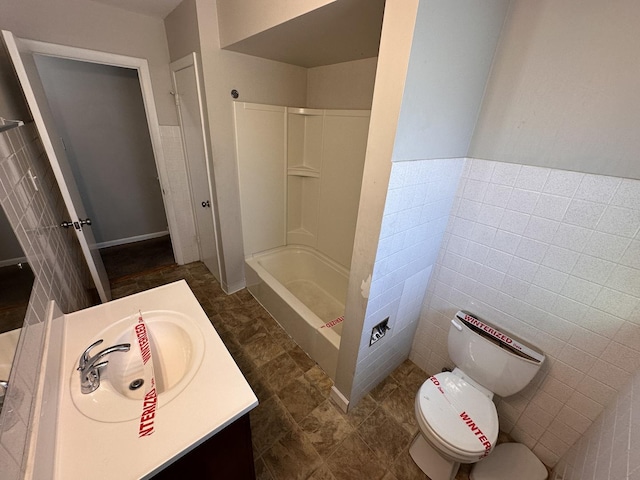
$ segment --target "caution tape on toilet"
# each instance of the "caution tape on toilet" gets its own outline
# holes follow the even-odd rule
[[[458,311],[456,317],[470,326],[478,329],[514,351],[539,362],[544,362],[545,356],[520,342],[494,327],[464,311]]]
[[[471,433],[475,436],[482,446],[484,450],[482,454],[477,458],[482,459],[489,455],[493,448],[493,444],[480,428],[474,419],[465,411],[460,412],[456,407],[449,399],[439,380],[435,376],[431,376],[428,380],[432,382],[437,389],[444,397],[451,406],[456,412],[462,422],[464,422],[469,429]]]

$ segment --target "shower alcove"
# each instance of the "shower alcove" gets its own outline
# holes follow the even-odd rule
[[[369,122],[369,110],[337,110],[298,108],[236,102],[235,108],[236,148],[240,188],[241,208],[247,287],[254,296],[308,354],[334,379],[336,369],[363,170]]]

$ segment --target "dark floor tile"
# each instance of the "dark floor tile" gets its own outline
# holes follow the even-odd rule
[[[294,428],[282,437],[270,448],[265,452],[262,458],[276,480],[305,480],[321,465],[322,461],[320,457],[313,447],[298,428]]]
[[[235,346],[233,355],[232,355],[237,365],[245,376],[258,370],[255,365],[240,345],[232,342],[229,344]]]
[[[100,253],[108,276],[110,280],[150,270],[159,266],[166,266],[175,265],[175,261],[172,250],[170,237],[168,235],[158,238],[100,249]]]
[[[265,401],[271,397],[275,393],[270,383],[265,379],[263,375],[260,371],[256,369],[257,370],[251,370],[246,373],[243,371],[245,377],[259,401],[261,403]]]
[[[414,462],[409,453],[409,447],[407,446],[400,454],[393,464],[391,466],[389,470],[398,480],[429,480],[426,474],[424,474],[420,468]]]
[[[245,288],[233,294],[234,295],[241,301],[244,302],[250,302],[254,300],[253,296],[251,294],[248,289]]]
[[[255,409],[250,412],[250,417],[252,432],[252,438],[254,446],[254,452],[259,456],[283,436],[294,428],[295,422],[286,410],[284,406],[277,397],[274,396],[261,403]]]
[[[259,371],[269,384],[273,391],[278,392],[301,375],[304,373],[287,353],[284,352],[260,367]]]
[[[418,368],[411,360],[407,359],[397,367],[390,375],[399,383],[403,383],[402,379],[412,372],[414,369]]]
[[[263,337],[259,337],[244,345],[245,351],[248,355],[258,367],[265,364],[285,352],[275,341],[268,336]]]
[[[123,285],[116,284],[112,287],[111,291],[112,295],[112,298],[116,299],[125,297],[133,294],[138,293],[139,289],[138,285],[134,282],[133,283],[129,282],[130,283],[122,284]]]
[[[28,304],[26,302],[24,306],[8,307],[0,310],[0,333],[4,333],[15,329],[22,328],[24,322]]]
[[[455,480],[469,480],[470,478],[470,473],[473,466],[473,464],[462,464],[455,478]]]
[[[175,269],[170,269],[162,270],[162,278],[166,283],[170,283],[182,280],[186,280],[188,284],[191,279],[191,274],[188,270],[184,268],[179,267]],[[198,293],[201,291],[196,287],[192,287],[190,286],[192,291],[196,297],[200,300]],[[201,298],[206,300],[206,296]]]
[[[140,291],[144,291],[150,289],[167,284],[168,282],[160,275],[151,275],[137,280],[137,284],[140,289]]]
[[[224,315],[218,313],[208,317],[219,335],[223,336],[223,333],[228,335],[233,336],[231,332],[228,327],[228,323]]]
[[[287,410],[297,422],[301,421],[319,405],[324,401],[324,397],[315,386],[311,385],[304,376],[300,376],[279,391],[278,396]]]
[[[225,313],[230,311],[236,308],[241,308],[241,306],[236,299],[230,296],[226,296],[226,294],[222,294],[222,295],[210,297],[207,299],[211,307],[211,309],[217,313]]]
[[[300,426],[320,456],[327,459],[347,436],[355,432],[354,428],[335,407],[330,400],[326,400],[316,408],[300,422]]]
[[[280,344],[283,349],[289,352],[299,346],[295,342],[286,332],[268,313],[266,317],[261,317],[259,321],[265,328],[276,342]]]
[[[254,465],[256,476],[256,480],[274,480],[274,479],[267,467],[262,458],[255,459]]]
[[[252,322],[246,325],[242,328],[236,331],[235,336],[238,342],[242,345],[246,345],[261,338],[269,336],[267,332],[261,324]]]
[[[331,472],[337,480],[381,480],[385,473],[385,467],[377,460],[375,455],[358,435],[357,433],[353,433],[346,438],[338,447],[334,453],[328,458],[326,462]]]
[[[405,388],[411,392],[415,395],[418,391],[424,382],[428,379],[429,375],[422,370],[416,367],[416,369],[411,372],[405,377],[404,382],[400,385]]]
[[[286,350],[291,357],[301,369],[305,372],[316,366],[316,362],[309,357],[307,353],[302,350],[298,345],[294,344],[293,348]]]
[[[398,388],[389,394],[381,403],[382,407],[411,435],[417,433],[419,427],[415,415],[415,398],[416,392],[410,391],[404,388]]]
[[[377,408],[377,404],[368,394],[354,407],[350,409],[346,415],[347,420],[353,425],[357,427]]]
[[[329,398],[333,382],[329,376],[316,364],[311,368],[305,372],[305,376],[311,384],[315,386],[325,398]]]
[[[221,316],[226,326],[229,331],[236,335],[240,332],[247,326],[255,323],[253,318],[249,314],[241,308],[235,308],[221,313]]]
[[[330,471],[328,466],[324,462],[319,468],[314,471],[308,480],[335,480],[335,476]]]
[[[390,393],[399,388],[398,384],[392,375],[389,375],[381,382],[374,388],[369,393],[376,402],[380,402],[384,400]]]
[[[365,442],[376,454],[376,458],[385,465],[391,465],[398,456],[408,445],[411,439],[411,435],[390,416],[384,409],[379,407],[358,427],[358,432],[360,436]]]

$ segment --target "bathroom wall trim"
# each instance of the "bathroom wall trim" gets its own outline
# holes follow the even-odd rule
[[[169,234],[169,230],[165,230],[163,231],[155,232],[148,234],[134,236],[112,240],[99,243],[96,244],[99,249],[132,243],[161,237]]]
[[[18,264],[19,263],[27,263],[28,261],[27,257],[23,256],[24,257],[18,257],[0,261],[0,267],[4,267]]]
[[[333,385],[330,392],[330,397],[339,408],[345,413],[347,413],[349,406],[349,400]]]

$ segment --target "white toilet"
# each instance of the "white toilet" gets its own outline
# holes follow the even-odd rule
[[[503,397],[512,395],[523,389],[537,373],[546,358],[541,351],[521,340],[465,312],[459,311],[451,322],[448,338],[449,356],[456,366],[453,372],[442,372],[426,380],[417,393],[415,405],[417,421],[420,429],[410,448],[410,455],[423,472],[433,480],[453,480],[461,463],[475,463],[489,455],[495,446],[499,431],[498,418],[495,406],[492,400],[494,393]]]

